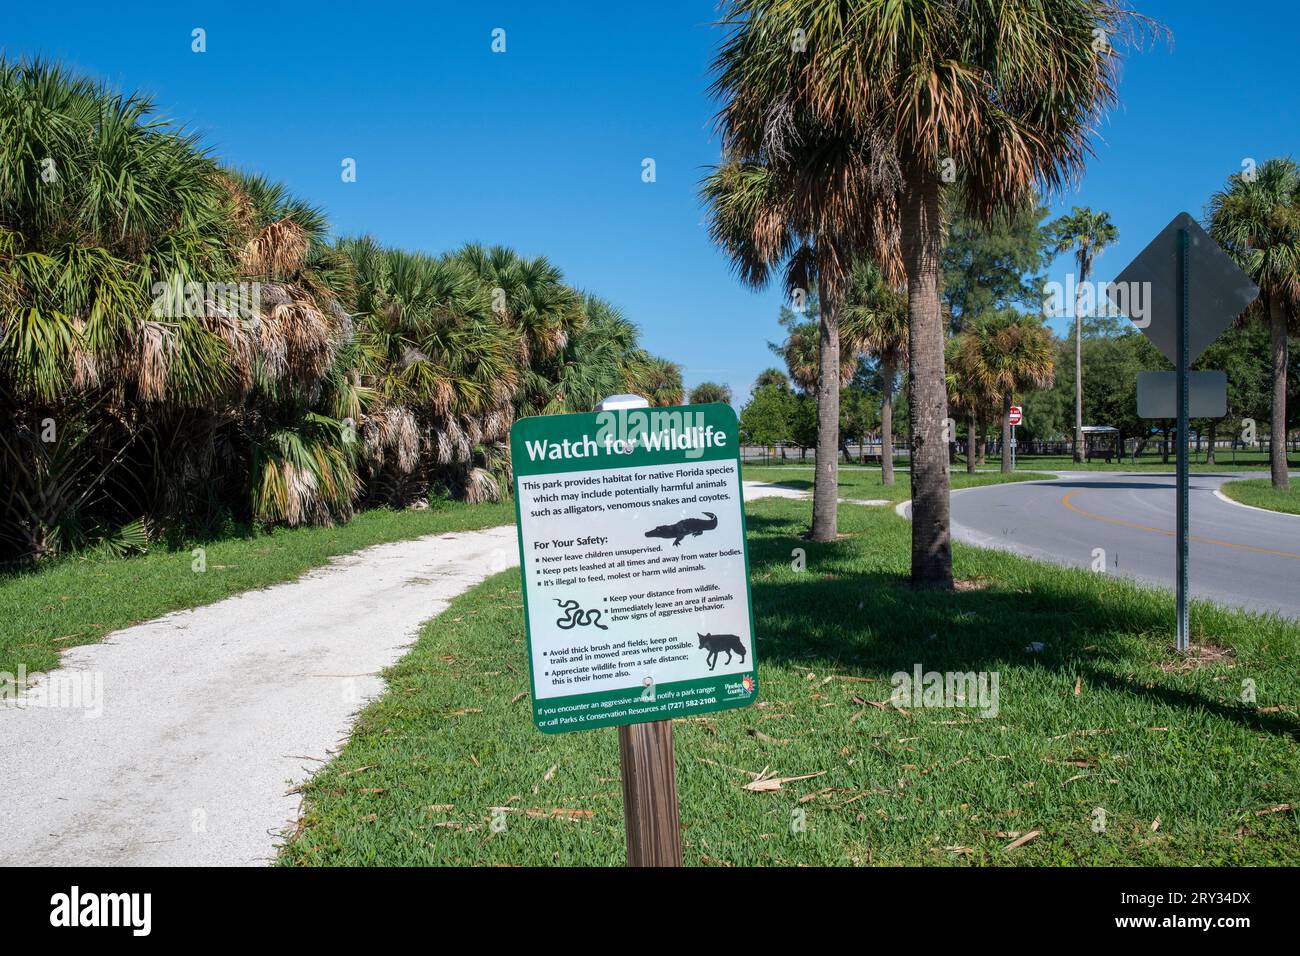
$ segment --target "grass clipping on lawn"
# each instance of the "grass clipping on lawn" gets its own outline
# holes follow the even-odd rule
[[[886,509],[842,507],[843,540],[824,545],[804,541],[808,503],[771,499],[750,504],[748,522],[760,675],[760,702],[749,708],[674,722],[684,858],[688,865],[825,865],[1300,864],[1300,742],[1295,675],[1300,659],[1300,627],[1201,604],[1193,606],[1193,641],[1222,650],[1196,668],[1172,667],[1171,598],[1108,576],[1073,571],[956,545],[957,577],[983,585],[951,594],[918,594],[905,587],[910,527]],[[606,729],[546,737],[532,726],[518,571],[509,571],[466,593],[423,630],[413,650],[386,674],[390,689],[362,712],[348,745],[305,788],[304,815],[280,857],[288,865],[623,865],[624,839],[616,731]],[[999,714],[985,719],[976,709],[893,706],[891,675],[920,664],[925,671],[998,672]],[[807,550],[807,571],[793,570],[791,550]]]

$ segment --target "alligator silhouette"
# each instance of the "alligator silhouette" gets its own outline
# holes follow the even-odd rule
[[[700,536],[706,531],[717,529],[717,515],[706,511],[704,514],[708,516],[708,520],[699,518],[686,518],[672,524],[658,526],[652,530],[645,533],[646,538],[672,538],[674,546],[678,546],[687,535]]]

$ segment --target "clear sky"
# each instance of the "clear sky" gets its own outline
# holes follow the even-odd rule
[[[720,35],[710,0],[642,4],[578,3],[207,2],[203,4],[65,1],[57,5],[6,1],[0,17],[0,49],[9,57],[40,54],[120,87],[152,94],[166,114],[198,132],[225,161],[279,180],[327,210],[337,234],[371,233],[385,243],[439,253],[472,239],[551,257],[573,283],[610,299],[641,327],[648,348],[683,365],[688,386],[707,379],[727,382],[742,401],[757,371],[776,363],[765,342],[779,337],[779,291],[752,292],[740,286],[708,239],[696,190],[698,179],[719,156],[707,91],[709,62]],[[1053,215],[1077,204],[1110,211],[1121,240],[1099,260],[1097,279],[1111,278],[1180,210],[1199,216],[1207,199],[1245,160],[1300,153],[1300,85],[1295,82],[1300,6],[1289,0],[1226,4],[1216,0],[1138,0],[1136,7],[1172,28],[1174,42],[1129,58],[1121,84],[1122,105],[1100,129],[1094,158],[1078,190],[1051,199]],[[194,28],[206,30],[207,53],[191,52]],[[343,159],[356,159],[357,182],[341,181]],[[642,161],[655,160],[656,182],[642,182]],[[505,53],[491,51],[496,28],[505,30]],[[1058,280],[1070,266],[1064,256],[1051,271]]]

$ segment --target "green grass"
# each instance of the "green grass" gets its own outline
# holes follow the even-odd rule
[[[30,672],[51,669],[63,648],[96,641],[112,631],[173,611],[211,603],[237,593],[293,579],[336,556],[377,544],[444,532],[489,527],[514,522],[513,503],[470,505],[434,502],[424,511],[373,510],[358,514],[349,524],[332,528],[285,529],[204,543],[206,570],[197,574],[191,550],[161,550],[126,559],[103,556],[75,556],[37,570],[0,576],[0,672],[15,673],[20,664]]]
[[[1225,482],[1220,489],[1224,495],[1243,504],[1275,511],[1292,514],[1300,514],[1300,482],[1293,480],[1288,491],[1283,491],[1273,488],[1270,479],[1258,479],[1238,480]]]
[[[860,468],[854,469],[841,467],[838,480],[841,498],[864,500],[886,500],[893,502],[907,500],[911,495],[910,472],[897,470],[895,484],[883,486],[878,468]],[[796,473],[786,468],[745,465],[743,469],[743,480],[777,483],[787,487],[811,492],[813,488],[813,472]],[[962,471],[951,471],[950,486],[952,490],[1016,481],[1052,479],[1050,474],[1019,471],[1011,475],[1002,475],[997,472],[979,472],[972,474]]]
[[[954,593],[915,593],[906,586],[909,526],[887,509],[843,506],[839,524],[846,537],[829,545],[804,541],[808,502],[766,499],[747,507],[761,697],[756,707],[674,723],[683,843],[687,864],[1008,864],[1299,864],[1300,811],[1274,808],[1300,802],[1300,722],[1297,718],[1300,626],[1201,604],[1193,605],[1193,640],[1225,649],[1181,668],[1171,645],[1172,598],[1107,575],[1085,573],[956,545],[956,574],[970,585]],[[344,751],[306,786],[304,819],[280,857],[283,864],[403,865],[533,864],[620,865],[624,858],[616,731],[606,729],[546,737],[532,726],[518,572],[512,570],[468,592],[423,629],[414,649],[387,673],[389,691],[364,710]],[[997,672],[1001,712],[991,720],[964,709],[889,707],[890,676],[919,662],[925,670]],[[743,788],[763,770],[782,777],[818,774],[768,793]],[[807,571],[791,569],[792,549],[807,550]],[[1042,835],[1015,850],[1005,847],[1034,829]],[[1246,679],[1257,689],[1255,703],[1240,700]],[[1093,832],[1096,807],[1105,810],[1105,832]]]
[[[1135,465],[1129,456],[1109,463],[1101,460],[1076,464],[1070,456],[1046,456],[1022,455],[1017,458],[1017,467],[1052,470],[1109,471],[1134,471],[1173,472],[1175,468],[1175,458],[1172,447],[1167,464],[1158,453],[1141,455]],[[1215,464],[1205,464],[1205,451],[1197,453],[1189,449],[1189,464],[1192,471],[1213,473],[1256,471],[1269,468],[1268,452],[1246,451],[1237,451],[1235,458],[1230,450],[1217,449]],[[987,468],[1001,460],[996,456],[989,456]],[[1291,467],[1300,467],[1300,462],[1293,461]]]

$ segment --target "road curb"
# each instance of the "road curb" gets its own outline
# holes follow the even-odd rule
[[[1297,514],[1253,506],[1237,501],[1222,493],[1221,487],[1213,489],[1213,493],[1215,497],[1227,503],[1235,506],[1270,515],[1274,515],[1292,518],[1300,518]],[[1234,479],[1237,480],[1250,480],[1248,479]]]
[[[999,482],[987,485],[955,489],[950,488],[949,496],[966,492],[981,490],[988,488],[999,488],[1016,482]],[[910,516],[907,512],[911,504],[911,498],[897,504],[894,509],[895,513],[906,520],[910,520]],[[1039,474],[1051,475],[1051,479],[1033,479],[1033,481],[1058,481],[1071,475],[1072,473],[1048,471],[1038,471]]]

